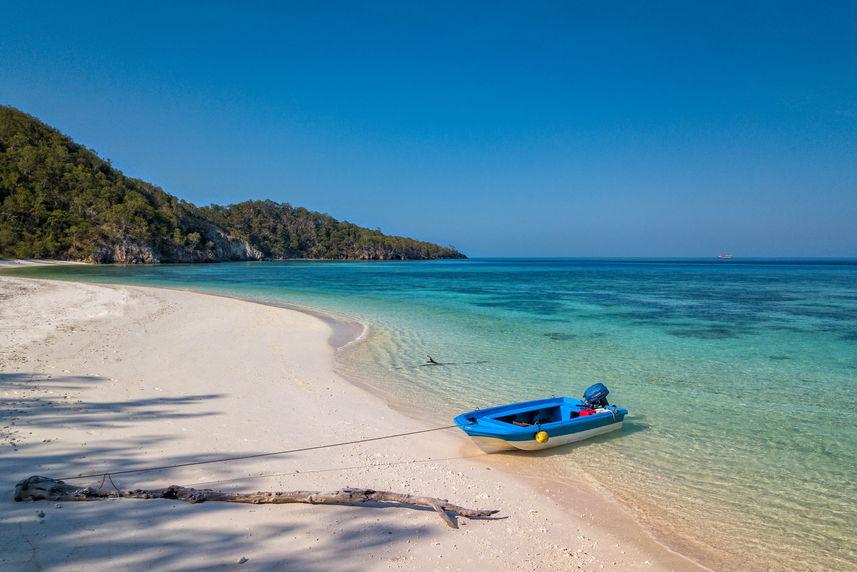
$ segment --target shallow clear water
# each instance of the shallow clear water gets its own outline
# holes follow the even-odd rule
[[[373,325],[368,339],[347,352],[343,365],[347,375],[390,396],[392,402],[429,412],[445,421],[465,410],[551,395],[579,396],[588,385],[603,381],[611,391],[610,401],[631,410],[623,431],[527,461],[528,468],[591,477],[627,505],[669,545],[718,568],[797,569],[857,568],[857,321],[857,261],[468,260],[407,263],[286,262],[203,265],[49,267],[15,271],[35,276],[194,288],[268,301],[287,302],[341,314]],[[425,366],[426,353],[444,366]]]

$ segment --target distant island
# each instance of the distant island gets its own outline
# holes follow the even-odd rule
[[[207,262],[274,259],[415,260],[467,257],[453,248],[397,236],[388,236],[317,212],[269,200],[199,207],[180,199],[149,183],[127,177],[93,152],[31,116],[11,107],[0,106],[0,258],[40,258],[97,263]]]

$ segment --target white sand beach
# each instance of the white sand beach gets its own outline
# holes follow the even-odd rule
[[[123,489],[163,487],[172,484],[232,491],[333,490],[356,487],[439,497],[464,507],[500,509],[496,517],[479,519],[456,518],[460,529],[448,528],[431,509],[398,506],[256,505],[124,499],[94,502],[12,502],[14,483],[33,474],[56,477],[141,468],[313,446],[426,429],[428,425],[389,408],[383,400],[351,384],[335,373],[331,324],[307,313],[196,293],[126,286],[101,286],[0,276],[0,488],[0,568],[7,570],[239,569],[252,570],[689,570],[701,568],[656,542],[624,510],[588,483],[527,482],[503,471],[502,456],[485,456],[457,429],[307,452],[117,476],[114,484]],[[100,477],[71,482],[98,486]],[[435,426],[451,425],[450,419],[438,419]]]

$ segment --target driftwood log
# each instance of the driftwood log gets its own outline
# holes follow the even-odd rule
[[[368,489],[347,488],[332,492],[300,491],[237,493],[222,492],[209,489],[197,489],[173,485],[161,489],[143,490],[139,489],[126,491],[72,486],[63,481],[41,476],[33,476],[16,483],[14,500],[19,502],[24,500],[77,501],[89,501],[118,498],[156,499],[161,498],[196,503],[211,501],[258,504],[304,503],[315,504],[392,503],[429,507],[435,510],[449,527],[458,528],[457,524],[446,511],[467,517],[486,517],[495,514],[498,510],[470,509],[451,504],[447,500],[430,497],[421,497],[398,493]]]

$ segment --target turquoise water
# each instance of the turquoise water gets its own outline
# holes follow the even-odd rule
[[[470,260],[403,263],[285,262],[202,265],[48,267],[15,271],[33,276],[194,288],[267,301],[285,302],[337,313],[372,325],[368,338],[341,356],[345,374],[388,395],[394,404],[421,410],[447,422],[457,413],[479,407],[552,395],[579,396],[590,383],[603,382],[611,389],[610,401],[632,411],[621,432],[520,462],[521,470],[592,478],[629,508],[665,543],[716,568],[791,569],[857,569],[857,330],[857,261]],[[446,365],[424,367],[426,353]]]

